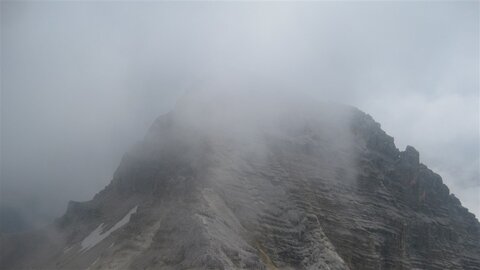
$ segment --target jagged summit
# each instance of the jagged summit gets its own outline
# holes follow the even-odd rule
[[[480,224],[449,191],[439,176],[420,163],[418,152],[410,145],[402,152],[396,148],[392,137],[388,136],[370,116],[353,107],[279,98],[268,100],[242,96],[225,98],[217,93],[208,95],[191,94],[179,102],[176,109],[158,118],[140,143],[125,155],[110,184],[89,202],[71,202],[65,215],[48,229],[27,235],[3,236],[0,266],[4,269],[38,268],[44,269],[480,269]]]

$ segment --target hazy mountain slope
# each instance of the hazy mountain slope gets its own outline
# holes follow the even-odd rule
[[[410,146],[403,153],[396,149],[393,141],[370,116],[350,107],[309,102],[271,101],[268,106],[261,102],[237,99],[229,102],[216,102],[212,96],[185,98],[174,111],[157,119],[143,141],[125,155],[110,184],[89,202],[70,204],[66,214],[48,229],[28,235],[2,235],[1,269],[37,268],[42,269],[383,269],[480,269],[480,224],[449,191],[439,176],[420,163],[418,152]]]

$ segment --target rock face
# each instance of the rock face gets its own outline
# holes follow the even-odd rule
[[[242,108],[237,106],[238,101],[222,104],[204,99],[186,98],[171,112],[157,119],[142,142],[125,155],[110,184],[89,202],[71,202],[66,213],[53,225],[41,231],[18,235],[3,235],[0,269],[278,269],[480,269],[480,223],[449,191],[439,176],[419,162],[419,153],[409,145],[403,153],[396,148],[392,137],[388,136],[370,116],[354,108],[337,105],[272,102],[272,106],[254,102]]]

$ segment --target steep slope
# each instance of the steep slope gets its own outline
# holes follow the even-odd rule
[[[65,215],[53,225],[40,232],[17,235],[2,235],[1,269],[303,269],[480,269],[480,224],[449,191],[439,176],[420,163],[418,152],[411,146],[401,153],[392,140],[371,117],[351,107],[303,102],[271,101],[269,107],[260,102],[240,100],[214,103],[212,96],[185,98],[174,111],[157,119],[142,142],[125,155],[110,184],[89,202],[71,202]]]

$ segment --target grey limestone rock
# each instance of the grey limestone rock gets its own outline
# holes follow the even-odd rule
[[[392,137],[388,136],[372,118],[359,110],[347,106],[318,104],[313,107],[293,106],[255,116],[253,121],[247,116],[221,108],[221,117],[208,106],[190,110],[187,99],[175,110],[157,119],[143,141],[125,155],[110,184],[89,202],[71,202],[64,216],[51,226],[41,231],[17,235],[2,235],[0,269],[339,269],[480,269],[480,224],[473,214],[469,213],[449,191],[439,176],[420,163],[419,154],[411,145],[402,152],[396,148]],[[203,114],[207,118],[203,123],[191,115]]]

